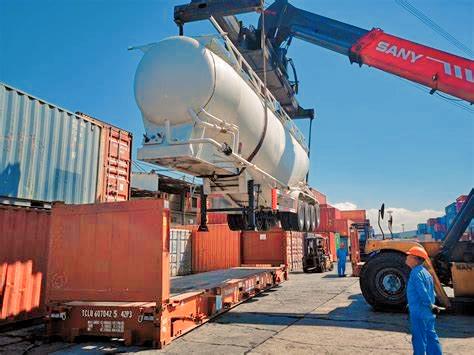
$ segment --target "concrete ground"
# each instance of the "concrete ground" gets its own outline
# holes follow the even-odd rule
[[[127,348],[112,342],[74,344],[56,343],[46,345],[39,341],[31,340],[30,333],[42,329],[34,328],[0,335],[0,353],[46,354],[44,353],[67,354],[137,353],[142,355],[155,353],[176,354],[198,353],[205,354],[372,354],[408,354],[412,353],[407,314],[376,313],[366,304],[361,294],[357,277],[338,278],[335,272],[323,274],[314,274],[292,273],[289,281],[239,306],[217,319],[200,327],[178,339],[161,351],[141,348]],[[474,344],[474,320],[473,316],[443,315],[437,320],[437,329],[442,345],[444,354],[473,354]]]

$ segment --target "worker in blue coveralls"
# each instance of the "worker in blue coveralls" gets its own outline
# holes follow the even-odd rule
[[[428,259],[428,255],[424,248],[418,246],[414,246],[408,250],[407,255],[406,264],[412,269],[409,276],[407,288],[407,295],[413,347],[414,355],[435,354],[442,354],[440,343],[435,330],[435,322],[436,314],[439,314],[442,308],[435,305],[435,296],[433,278],[423,265],[424,261]]]
[[[347,250],[345,247],[345,243],[341,242],[337,251],[338,265],[338,273],[339,277],[345,277],[345,271],[347,255]]]

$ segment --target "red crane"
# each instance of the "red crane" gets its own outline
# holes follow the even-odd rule
[[[263,55],[261,55],[260,36],[263,30],[270,55],[266,63],[269,88],[291,117],[307,117],[308,110],[301,109],[294,98],[297,91],[298,83],[294,67],[295,80],[290,82],[287,72],[288,63],[292,66],[292,60],[286,57],[287,50],[293,38],[298,38],[348,56],[351,63],[365,64],[423,85],[429,87],[432,93],[438,90],[474,104],[474,61],[388,34],[377,28],[368,30],[299,9],[289,4],[287,0],[277,0],[265,10],[260,19],[258,28],[247,28],[235,19],[234,14],[262,10],[262,0],[236,0],[230,1],[220,0],[195,1],[175,8],[175,21],[180,27],[182,33],[183,23],[205,19],[213,16],[258,74],[263,72]]]

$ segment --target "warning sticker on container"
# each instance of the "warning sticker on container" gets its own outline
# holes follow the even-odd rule
[[[124,322],[122,321],[118,321],[96,320],[88,320],[87,323],[87,330],[88,332],[92,332],[115,333],[123,333],[124,331]]]
[[[260,240],[266,240],[267,238],[266,239],[266,234],[260,234]]]

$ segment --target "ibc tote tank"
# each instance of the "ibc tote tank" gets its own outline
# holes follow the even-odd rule
[[[173,136],[181,140],[198,138],[202,135],[230,144],[232,140],[229,135],[216,134],[208,130],[199,130],[194,124],[193,119],[188,110],[192,109],[203,120],[207,120],[206,115],[199,111],[203,109],[218,118],[239,127],[241,155],[246,160],[256,151],[251,162],[288,186],[294,186],[305,180],[309,165],[308,156],[302,143],[298,142],[286,126],[292,122],[284,123],[268,108],[268,121],[265,125],[264,103],[251,85],[245,74],[237,72],[231,59],[225,56],[225,49],[216,50],[215,42],[194,39],[182,35],[165,39],[144,49],[145,53],[137,69],[135,79],[135,98],[142,113],[144,124],[149,141],[139,150],[138,158],[174,168],[195,175],[203,175],[202,160],[215,164],[216,149],[193,149],[185,150],[175,145],[172,150],[164,139],[155,138],[165,135],[165,120],[169,120]],[[186,166],[178,159],[186,157]],[[215,45],[213,50],[209,50],[211,42]],[[258,148],[262,135],[263,140]]]

